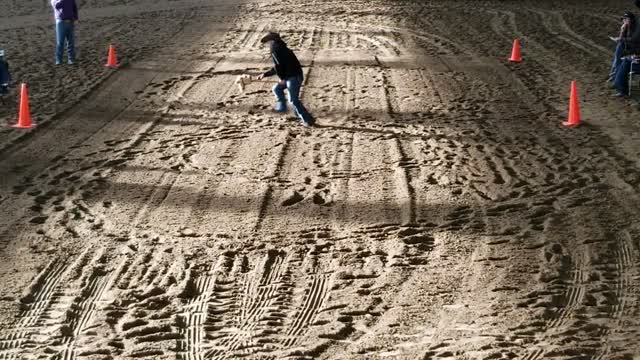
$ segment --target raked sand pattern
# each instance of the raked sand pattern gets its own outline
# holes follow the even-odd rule
[[[612,51],[604,33],[615,31],[623,6],[597,0],[588,7],[552,1],[297,1],[101,1],[79,1],[86,18],[80,24],[80,63],[74,69],[50,65],[51,34],[46,5],[36,1],[11,1],[1,23],[15,77],[30,84],[33,117],[40,125],[30,132],[0,129],[0,359],[631,359],[640,357],[640,219],[637,110],[634,103],[610,99],[601,81]],[[242,92],[233,81],[244,73],[258,74],[270,66],[270,57],[258,40],[268,30],[277,30],[300,57],[306,73],[302,99],[319,121],[314,128],[299,127],[292,115],[274,114],[269,82],[253,82]],[[579,80],[584,127],[563,129],[570,80]],[[107,43],[116,42],[124,66],[115,72],[102,67]],[[514,37],[522,39],[524,64],[509,64],[506,60]],[[15,116],[12,104],[2,107],[1,120],[9,124]]]

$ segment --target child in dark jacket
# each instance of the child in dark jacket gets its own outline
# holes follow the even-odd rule
[[[300,63],[293,51],[288,48],[286,44],[277,33],[271,32],[261,39],[261,43],[269,43],[271,55],[274,64],[273,68],[258,77],[260,79],[276,75],[279,77],[279,82],[271,88],[277,100],[275,108],[276,112],[285,112],[287,108],[284,95],[285,88],[289,94],[289,101],[293,107],[295,113],[304,126],[312,126],[315,121],[301,102],[299,98],[300,91],[304,78],[302,68]]]
[[[0,50],[0,96],[8,94],[8,88],[11,81],[11,76],[9,70],[9,65],[5,59],[4,54],[5,56],[4,50]]]

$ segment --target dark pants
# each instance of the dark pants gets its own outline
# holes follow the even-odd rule
[[[55,59],[56,63],[60,63],[62,60],[64,46],[66,41],[67,49],[68,62],[75,62],[74,25],[73,21],[56,21],[56,44]]]
[[[8,65],[4,60],[0,59],[0,96],[5,95],[8,93],[8,87],[11,80],[11,77],[9,72]]]

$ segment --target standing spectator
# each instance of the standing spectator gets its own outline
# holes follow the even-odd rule
[[[78,10],[75,0],[51,0],[56,22],[56,41],[55,62],[58,66],[62,61],[63,50],[66,41],[67,49],[67,63],[72,66],[75,62],[74,25],[78,18]]]
[[[0,49],[0,96],[5,96],[8,92],[8,88],[11,80],[11,76],[9,70],[9,66],[5,58],[5,54],[4,50]]]

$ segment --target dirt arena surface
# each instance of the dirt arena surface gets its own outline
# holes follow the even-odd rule
[[[32,115],[39,125],[29,132],[0,127],[0,359],[592,359],[640,359],[640,163],[640,129],[637,102],[612,98],[604,82],[614,46],[606,36],[615,34],[623,10],[638,10],[628,1],[354,1],[96,0],[79,1],[81,18],[77,31],[80,62],[74,67],[53,65],[53,24],[46,0],[9,0],[0,18],[0,46],[6,50],[15,80],[29,84]],[[311,129],[298,125],[292,115],[274,114],[269,82],[251,83],[243,93],[233,82],[239,74],[262,72],[270,66],[269,51],[258,42],[267,30],[279,31],[303,62],[306,78],[302,98],[319,123]],[[577,80],[584,125],[574,129],[560,126],[566,118],[570,80]],[[116,71],[105,69],[106,46],[113,41],[124,66]],[[521,40],[524,63],[514,65],[506,61],[514,38]],[[1,106],[0,122],[15,122],[15,103]]]

